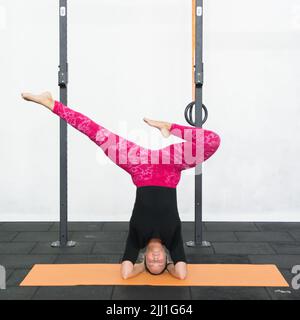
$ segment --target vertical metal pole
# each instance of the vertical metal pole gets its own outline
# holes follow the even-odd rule
[[[201,128],[202,128],[202,113],[203,97],[202,90],[204,78],[203,73],[203,5],[203,0],[196,0],[195,13],[195,39],[196,37],[195,46],[195,73],[194,77],[195,87],[195,126]],[[187,246],[193,247],[196,246],[210,246],[210,243],[207,241],[203,241],[203,233],[202,210],[202,165],[201,163],[196,166],[195,171],[195,215],[194,231],[195,237],[194,241],[187,242]]]
[[[67,195],[68,187],[68,174],[67,167],[68,169],[67,156],[67,123],[62,119],[60,119],[60,212],[59,235],[59,240],[51,244],[54,247],[61,247],[74,246],[76,242],[68,241],[68,193]],[[59,79],[58,84],[60,88],[60,101],[66,106],[68,102],[68,64],[67,59],[68,55],[67,48],[67,4],[67,0],[59,0],[59,22],[60,46],[59,44],[60,52],[60,61],[58,77]]]

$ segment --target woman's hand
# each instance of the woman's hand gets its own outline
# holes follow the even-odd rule
[[[121,274],[123,279],[125,280],[133,277],[136,276],[141,273],[144,272],[145,268],[144,263],[137,263],[133,265],[134,264],[130,261],[125,260],[127,261],[123,261],[121,265]]]

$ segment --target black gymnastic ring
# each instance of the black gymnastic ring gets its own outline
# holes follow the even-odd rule
[[[195,104],[195,101],[194,101],[190,103],[189,103],[185,109],[184,115],[187,122],[192,126],[196,126],[195,121],[193,119],[193,115],[192,115]],[[208,111],[205,105],[203,103],[202,106],[204,113],[204,118],[202,120],[202,125],[207,121],[208,117]]]

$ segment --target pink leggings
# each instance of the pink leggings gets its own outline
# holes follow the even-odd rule
[[[181,176],[181,171],[185,169],[192,168],[211,157],[216,151],[220,144],[220,139],[219,135],[212,131],[201,128],[197,128],[175,124],[171,126],[170,133],[185,140],[184,142],[173,144],[158,150],[153,150],[144,148],[111,132],[81,113],[77,112],[57,101],[56,100],[53,112],[72,126],[86,135],[99,146],[110,159],[120,167],[130,174],[134,183],[137,187],[146,186],[162,186],[176,188]]]

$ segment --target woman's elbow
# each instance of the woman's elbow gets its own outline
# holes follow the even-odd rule
[[[122,272],[121,276],[123,280],[127,280],[129,277],[129,275],[127,274],[123,274]]]
[[[176,276],[177,278],[181,280],[185,280],[187,276],[187,267],[185,262],[177,262],[175,266]]]
[[[128,261],[124,261],[121,266],[121,277],[125,280],[127,280],[130,276],[132,272],[133,268],[133,267],[132,263]]]
[[[185,280],[187,276],[186,272],[183,272],[178,274],[178,279],[181,280]]]
[[[126,280],[130,278],[131,272],[132,271],[126,270],[122,270],[121,272],[121,276],[123,280]]]

